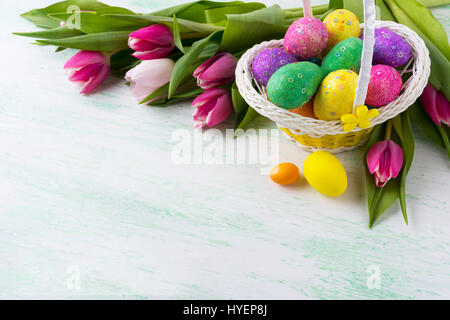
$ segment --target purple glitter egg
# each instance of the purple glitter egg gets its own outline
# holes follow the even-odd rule
[[[381,64],[388,65],[394,67],[398,67],[408,62],[412,54],[411,49],[409,45],[401,36],[390,30],[385,28],[377,28],[375,31],[375,40],[373,58],[373,64]]]
[[[270,48],[262,51],[256,56],[252,64],[252,68],[253,76],[261,85],[266,86],[269,80],[273,73],[283,66],[291,63],[298,62],[294,55],[286,52],[279,48]]]

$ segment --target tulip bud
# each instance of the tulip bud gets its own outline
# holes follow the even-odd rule
[[[125,79],[130,82],[130,88],[133,94],[139,103],[149,95],[170,81],[172,71],[175,64],[173,60],[166,58],[162,59],[158,59],[142,61],[141,63],[126,73]],[[151,101],[158,99],[157,97]]]
[[[429,84],[425,88],[421,96],[421,101],[422,105],[434,123],[439,126],[443,123],[450,127],[450,103],[442,93],[438,91]]]
[[[402,169],[403,163],[403,152],[400,146],[391,140],[383,140],[385,141],[380,141],[374,144],[368,152],[366,159],[367,165],[370,173],[374,175],[376,185],[380,188],[384,187],[391,178],[396,178]]]
[[[138,59],[143,60],[159,59],[168,56],[174,48],[174,37],[170,28],[165,25],[156,24],[138,30],[133,32],[129,35],[128,44],[130,48],[137,51],[131,55]]]
[[[216,87],[220,86],[225,85],[233,81],[235,77],[236,59],[229,53],[224,52],[216,55],[210,58],[203,63],[194,71],[193,76],[197,78],[197,82],[198,86],[205,90]]]
[[[95,51],[80,51],[67,61],[64,68],[70,81],[81,85],[82,89],[80,94],[88,94],[102,83],[110,72],[110,64],[109,57],[105,56],[103,53]]]
[[[209,89],[200,95],[193,101],[192,105],[195,109],[193,114],[194,124],[194,128],[212,127],[227,119],[232,112],[232,101],[227,91],[220,88],[212,88],[214,89]]]

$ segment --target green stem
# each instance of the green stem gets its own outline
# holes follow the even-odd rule
[[[391,139],[392,131],[392,124],[391,120],[389,120],[386,127],[385,140],[389,140]]]
[[[286,9],[284,10],[286,19],[287,18],[297,18],[295,20],[304,16],[303,9],[304,8],[294,8],[292,9]],[[316,5],[318,6],[313,6],[312,11],[313,11],[313,15],[318,15],[322,14],[328,10],[328,5]]]

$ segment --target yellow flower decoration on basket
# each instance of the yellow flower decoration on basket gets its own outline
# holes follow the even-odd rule
[[[341,121],[344,125],[343,127],[344,131],[349,132],[353,130],[358,126],[363,129],[369,128],[371,124],[369,120],[379,116],[379,109],[373,109],[369,110],[367,106],[361,105],[356,107],[354,114],[345,114],[341,116]]]

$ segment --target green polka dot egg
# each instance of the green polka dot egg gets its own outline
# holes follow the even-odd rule
[[[354,37],[350,37],[340,42],[336,45],[331,50],[325,57],[322,62],[321,67],[322,72],[324,76],[327,76],[330,72],[342,69],[348,69],[357,73],[359,73],[361,61],[361,57],[363,48],[363,41],[359,38]]]
[[[292,109],[300,107],[308,101],[315,93],[322,79],[322,73],[320,69],[316,64],[309,62],[298,62],[286,65],[276,71],[269,80],[267,86],[267,94],[270,101],[277,106],[286,109]]]

